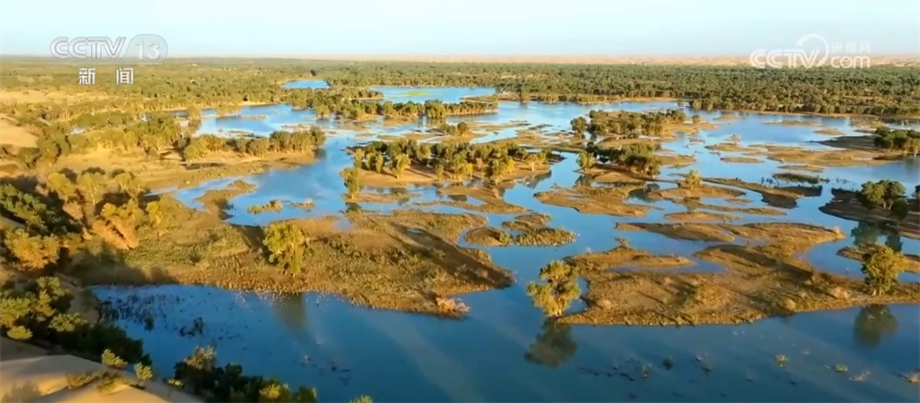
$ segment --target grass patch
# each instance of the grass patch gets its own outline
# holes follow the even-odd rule
[[[563,207],[568,207],[585,214],[605,214],[617,216],[645,216],[653,207],[645,205],[631,204],[624,202],[631,192],[644,189],[644,184],[637,182],[629,182],[627,183],[617,183],[597,187],[581,186],[569,189],[558,188],[535,194],[535,198],[543,203]]]
[[[459,185],[454,185],[438,189],[437,193],[441,195],[447,196],[455,200],[444,200],[422,203],[418,203],[419,206],[429,206],[438,205],[451,206],[467,210],[487,213],[506,214],[519,214],[528,211],[525,208],[505,202],[503,198],[504,191],[508,188],[502,186],[482,187],[478,187]],[[469,197],[476,199],[484,203],[478,206],[465,200]]]
[[[724,244],[711,246],[694,254],[696,258],[719,264],[725,269],[719,273],[662,273],[645,270],[623,272],[611,271],[608,259],[623,267],[631,264],[630,255],[638,252],[611,251],[570,257],[567,261],[580,267],[589,287],[583,298],[587,303],[586,310],[559,318],[562,323],[603,324],[666,325],[747,323],[764,318],[789,315],[798,312],[846,308],[874,303],[920,303],[920,284],[899,284],[888,294],[873,297],[866,292],[862,280],[820,272],[798,257],[816,244],[845,238],[841,232],[805,224],[787,223],[761,223],[748,225],[701,224],[688,228],[683,224],[674,224],[672,232],[678,239],[732,237],[747,239],[748,245]],[[662,231],[661,227],[637,226]],[[699,234],[725,234],[716,236]]]
[[[240,195],[252,192],[257,186],[242,180],[238,180],[233,182],[224,188],[209,190],[194,200],[201,203],[208,212],[224,219],[230,218],[230,216],[226,211],[234,208],[230,200]]]
[[[164,216],[162,237],[154,231],[137,231],[142,237],[139,247],[126,251],[99,250],[97,254],[84,258],[77,273],[89,284],[201,284],[229,289],[268,292],[320,292],[338,294],[357,304],[371,307],[452,316],[460,315],[462,309],[449,309],[445,300],[461,294],[510,286],[514,280],[510,272],[495,266],[484,251],[459,247],[455,244],[463,232],[485,224],[485,217],[466,214],[440,214],[415,211],[396,211],[390,214],[359,212],[345,213],[352,226],[343,230],[335,217],[289,220],[303,230],[308,240],[306,262],[299,273],[289,274],[267,263],[262,246],[263,227],[233,225],[222,221],[220,217],[188,208],[166,195],[160,200]]]
[[[817,185],[823,183],[827,183],[830,181],[827,179],[812,175],[797,173],[785,172],[778,173],[771,175],[774,179],[782,181],[809,184],[810,185]]]
[[[731,163],[762,163],[765,162],[757,158],[751,157],[722,157],[720,161]]]
[[[471,230],[465,236],[466,242],[487,246],[507,246],[511,245],[524,246],[555,246],[574,242],[575,234],[569,230],[547,227],[546,224],[551,217],[541,214],[527,214],[503,223],[502,228],[482,227]]]

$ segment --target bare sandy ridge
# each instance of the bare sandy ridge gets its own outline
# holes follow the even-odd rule
[[[158,382],[147,382],[143,390],[126,385],[120,385],[105,394],[90,384],[78,389],[69,389],[67,376],[107,369],[101,364],[69,355],[48,355],[44,349],[4,338],[0,338],[0,374],[0,402],[65,402],[69,403],[84,402],[100,403],[143,402],[197,402],[202,400]],[[125,372],[125,377],[133,380],[133,374]]]

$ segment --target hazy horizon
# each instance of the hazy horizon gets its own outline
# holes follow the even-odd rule
[[[253,1],[133,1],[129,2],[12,0],[0,3],[0,55],[48,56],[51,41],[57,37],[98,36],[130,38],[138,34],[157,34],[166,39],[172,57],[271,57],[275,58],[346,57],[497,57],[722,57],[745,56],[757,49],[792,48],[804,34],[818,34],[831,43],[865,45],[872,55],[920,55],[920,1],[864,1],[860,2],[806,1],[593,1],[524,2],[520,1],[305,1],[299,2]]]

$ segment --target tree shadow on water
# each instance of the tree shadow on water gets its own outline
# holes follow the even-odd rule
[[[306,303],[304,294],[298,293],[281,293],[275,295],[271,303],[271,310],[282,324],[295,334],[305,334],[308,327],[308,320]]]
[[[894,335],[898,330],[899,326],[899,322],[897,318],[889,309],[887,305],[878,305],[874,304],[862,308],[856,316],[854,320],[853,329],[854,339],[859,346],[871,349],[877,348],[881,343],[884,338]]]
[[[578,347],[571,334],[571,326],[567,324],[559,323],[551,319],[546,319],[542,325],[540,333],[537,334],[535,342],[531,344],[527,352],[523,354],[525,361],[550,368],[555,368],[563,364],[575,355]]]

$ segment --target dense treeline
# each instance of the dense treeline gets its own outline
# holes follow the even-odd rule
[[[262,156],[269,152],[305,152],[320,146],[325,142],[325,133],[317,126],[313,126],[307,131],[280,131],[273,133],[268,137],[249,136],[222,137],[214,135],[191,136],[191,131],[182,127],[172,114],[158,113],[119,127],[73,133],[60,133],[38,138],[36,148],[23,148],[16,150],[7,146],[0,147],[0,157],[10,157],[27,168],[52,165],[60,158],[67,155],[84,153],[99,148],[127,152],[138,152],[146,154],[150,159],[158,159],[165,153],[173,152],[182,156],[187,161],[199,159],[212,152],[229,151],[256,156]]]
[[[920,132],[912,129],[892,129],[885,127],[878,127],[874,134],[874,142],[875,146],[882,149],[899,151],[916,156],[920,153]]]
[[[183,158],[188,161],[196,160],[215,152],[235,152],[259,157],[271,152],[305,152],[310,151],[322,145],[325,141],[325,133],[317,126],[312,126],[309,131],[275,131],[267,137],[257,136],[222,137],[214,135],[201,135],[185,139],[177,144],[176,148],[181,151]]]
[[[446,173],[455,178],[468,178],[478,171],[483,173],[485,177],[500,181],[501,176],[515,171],[516,162],[526,164],[532,170],[537,166],[545,163],[552,156],[548,150],[532,152],[512,142],[473,144],[467,143],[449,144],[437,143],[431,144],[418,142],[413,139],[391,142],[375,141],[353,149],[356,168],[383,173],[384,168],[390,168],[390,172],[398,177],[407,168],[412,165],[423,167],[433,167],[439,179]]]
[[[911,203],[908,199],[904,185],[897,181],[884,179],[876,182],[864,182],[858,195],[860,203],[865,207],[869,209],[881,208],[889,211],[898,220],[904,220],[907,216],[909,212]],[[920,184],[914,188],[913,198],[920,198]]]
[[[657,143],[639,143],[625,145],[621,147],[605,148],[594,146],[589,146],[586,151],[579,154],[577,162],[582,169],[588,169],[594,166],[597,161],[604,163],[609,163],[632,172],[638,173],[650,176],[657,176],[660,172],[662,162],[660,158],[656,155],[656,151],[661,150],[661,145]]]
[[[418,103],[411,101],[405,103],[388,101],[382,102],[366,102],[356,101],[338,107],[332,108],[323,105],[309,106],[315,109],[317,116],[323,118],[328,117],[332,112],[338,117],[349,119],[362,119],[368,116],[382,116],[386,118],[418,118],[425,117],[431,120],[440,120],[449,116],[462,116],[497,113],[498,109],[498,102],[474,101],[464,101],[457,103],[445,103],[439,100],[428,100],[423,103]]]
[[[20,104],[4,107],[3,112],[11,115],[38,118],[49,122],[101,111],[120,111],[130,115],[155,111],[265,103],[290,103],[296,107],[316,109],[324,114],[356,109],[363,100],[380,98],[380,93],[365,88],[376,85],[438,85],[495,87],[502,99],[581,102],[585,103],[633,98],[675,98],[687,101],[692,108],[702,110],[712,109],[912,116],[920,115],[920,105],[915,101],[920,89],[920,71],[911,67],[878,66],[868,69],[757,69],[746,67],[709,66],[587,65],[451,63],[436,64],[383,62],[350,63],[326,61],[277,60],[228,60],[198,61],[180,60],[137,68],[133,85],[114,85],[114,66],[96,66],[97,84],[90,86],[77,84],[77,69],[84,65],[54,64],[24,60],[6,63],[0,77],[4,91],[35,90],[87,95],[78,99],[54,100],[31,110]],[[284,88],[285,81],[323,78],[333,87],[329,89]],[[452,114],[482,113],[457,111]]]
[[[56,345],[75,355],[96,360],[107,349],[130,362],[151,365],[150,357],[144,353],[142,343],[127,336],[124,330],[105,322],[91,323],[78,314],[68,313],[74,296],[54,277],[42,277],[22,285],[6,284],[0,294],[4,313],[0,317],[0,329],[7,338],[47,346]]]
[[[380,62],[318,68],[319,74],[331,84],[346,86],[391,85],[409,85],[489,86],[523,100],[594,102],[630,98],[677,98],[687,100],[692,108],[702,110],[711,109],[912,116],[920,114],[916,97],[920,90],[920,70],[907,67],[879,66],[868,69],[758,69],[747,67],[697,66],[502,64],[458,64],[386,63]]]
[[[671,109],[662,112],[640,112],[591,110],[588,115],[590,120],[586,123],[583,117],[578,117],[571,122],[573,130],[578,133],[585,131],[598,136],[613,136],[631,138],[637,138],[641,135],[655,136],[663,134],[667,124],[682,124],[688,119],[683,110]]]
[[[163,214],[160,203],[141,198],[145,191],[131,173],[105,174],[97,170],[88,170],[79,174],[59,172],[52,173],[37,183],[23,183],[18,187],[8,183],[0,186],[0,213],[21,225],[17,227],[3,226],[3,255],[7,262],[14,263],[6,267],[26,271],[37,271],[68,267],[87,255],[94,255],[103,250],[130,250],[139,246],[140,238],[158,232]]]

